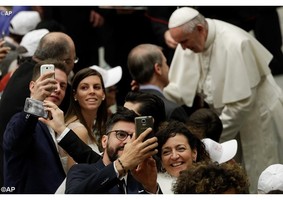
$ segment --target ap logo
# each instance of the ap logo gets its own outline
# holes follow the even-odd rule
[[[3,16],[10,16],[12,13],[12,11],[0,11],[0,15]]]

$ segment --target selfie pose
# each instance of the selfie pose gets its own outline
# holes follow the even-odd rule
[[[28,113],[24,111],[15,114],[10,120],[4,133],[3,141],[4,159],[4,187],[15,187],[14,193],[25,194],[50,194],[54,193],[65,177],[65,173],[59,156],[56,139],[56,134],[53,129],[38,121],[38,116],[43,108],[39,106],[40,104],[34,104],[35,100],[39,101],[48,100],[59,106],[64,98],[67,85],[67,78],[66,67],[64,63],[55,61],[48,61],[36,64],[30,84],[30,95],[31,101],[29,101],[31,107],[37,106],[37,109],[30,109]],[[40,69],[42,64],[46,64],[46,63],[55,65],[55,71],[48,72],[44,74],[40,75]],[[56,78],[54,80],[54,73]]]
[[[89,164],[84,163],[73,165],[67,174],[66,189],[65,193],[82,194],[160,194],[162,193],[157,182],[157,170],[156,163],[152,156],[157,153],[157,138],[155,137],[145,140],[146,136],[153,130],[150,128],[146,129],[139,137],[136,137],[135,133],[135,126],[134,119],[138,116],[134,111],[121,107],[117,112],[110,117],[107,122],[107,129],[102,138],[103,155],[97,162]],[[45,102],[45,104],[54,117],[51,119],[39,119],[43,122],[50,125],[57,132],[61,135],[68,134],[71,130],[64,125],[63,113],[56,105],[50,102]]]

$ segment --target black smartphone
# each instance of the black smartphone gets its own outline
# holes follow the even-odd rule
[[[137,137],[142,133],[148,128],[151,127],[153,130],[153,127],[154,121],[152,116],[139,116],[141,117],[136,117],[135,120],[135,127],[136,137]],[[154,136],[153,132],[149,133],[147,137],[146,136],[145,140],[149,138]]]
[[[29,98],[26,98],[25,104],[24,107],[24,112],[25,112],[32,115],[45,118],[47,119],[48,117],[48,112],[44,110],[43,103],[42,101],[37,100]]]

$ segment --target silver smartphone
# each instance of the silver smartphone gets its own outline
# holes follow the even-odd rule
[[[150,127],[153,128],[153,125],[154,121],[152,116],[142,116],[138,117],[135,117],[135,129],[137,138],[141,133],[142,133],[148,128]],[[152,131],[151,133],[149,133],[145,140],[148,138],[153,137],[154,135]]]
[[[52,64],[43,64],[42,66],[41,64],[40,71],[40,75],[42,75],[48,72],[53,71],[55,70],[55,66]],[[52,77],[55,78],[55,77],[56,76]]]
[[[43,103],[42,101],[37,100],[29,98],[26,98],[25,104],[24,107],[24,112],[25,112],[32,115],[39,117],[48,118],[48,112],[44,110]]]

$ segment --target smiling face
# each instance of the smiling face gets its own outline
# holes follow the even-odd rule
[[[74,97],[78,102],[82,110],[91,111],[97,111],[102,102],[105,98],[105,94],[103,90],[101,79],[100,80],[99,76],[93,75],[87,77],[80,81],[80,82],[75,92]]]
[[[103,135],[102,140],[102,146],[105,150],[104,149],[104,154],[103,158],[104,164],[109,164],[109,163],[114,161],[119,157],[122,155],[124,147],[129,140],[130,140],[135,130],[135,124],[132,122],[123,121],[120,121],[116,122],[110,131],[117,130],[122,130],[126,132],[131,136],[129,136],[124,140],[122,141],[117,138],[115,132],[111,132],[107,135]]]
[[[186,137],[182,134],[177,134],[173,137],[170,137],[162,147],[161,155],[162,163],[162,164],[165,169],[171,176],[178,177],[180,172],[181,171],[187,169],[192,165],[193,161],[196,161],[197,156],[197,152],[196,150],[192,150],[190,146]]]

